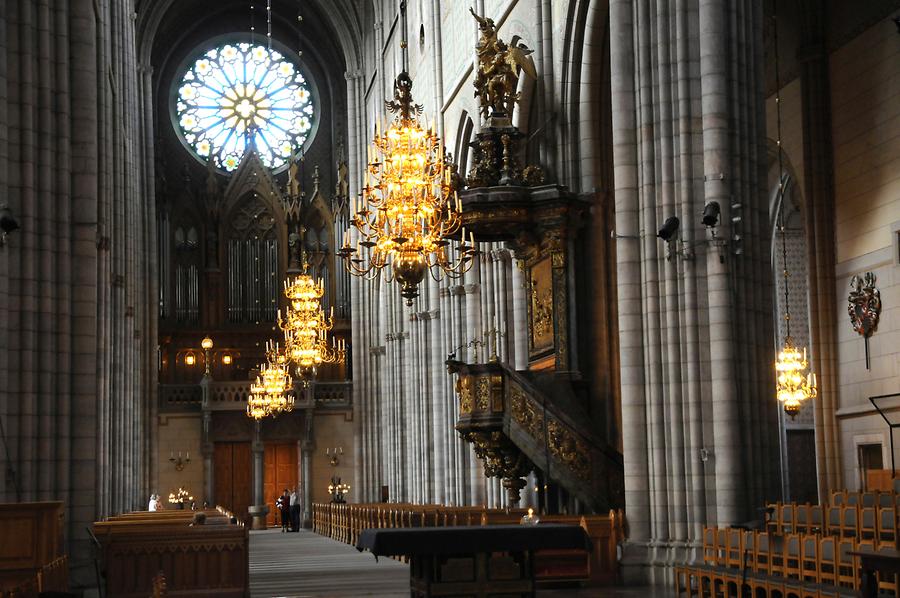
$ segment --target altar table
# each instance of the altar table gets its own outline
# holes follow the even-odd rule
[[[367,529],[361,532],[356,546],[359,551],[369,550],[376,556],[407,556],[410,561],[410,589],[412,597],[465,596],[534,596],[535,587],[533,561],[533,551],[544,549],[571,549],[592,550],[592,543],[584,529],[578,525],[545,524],[541,525],[508,525],[423,528]]]

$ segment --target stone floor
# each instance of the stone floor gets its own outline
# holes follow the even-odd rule
[[[253,598],[310,598],[315,597],[344,598],[370,596],[382,598],[409,597],[408,566],[388,558],[376,560],[371,555],[358,552],[355,548],[306,531],[298,533],[282,533],[276,529],[250,532],[250,572],[251,594]],[[666,589],[658,588],[603,588],[593,589],[542,590],[537,593],[539,598],[648,598],[653,597],[668,598],[674,595]]]

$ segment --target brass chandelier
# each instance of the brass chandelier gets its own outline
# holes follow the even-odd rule
[[[324,283],[322,279],[315,280],[306,271],[309,267],[304,263],[304,273],[284,282],[284,293],[289,303],[283,316],[279,309],[278,323],[285,336],[285,358],[296,365],[297,373],[305,383],[316,374],[317,367],[324,363],[341,363],[345,360],[346,348],[343,340],[337,341],[332,336],[330,346],[328,340],[329,332],[334,326],[333,306],[327,318],[321,304],[321,300],[324,295]]]
[[[247,413],[249,417],[259,420],[269,415],[276,415],[282,412],[289,412],[293,410],[294,400],[292,393],[293,383],[289,370],[289,362],[285,353],[278,344],[270,341],[266,347],[267,360],[260,368],[260,373],[251,385],[248,398]]]
[[[424,108],[412,100],[412,81],[405,67],[395,80],[393,101],[386,102],[386,108],[394,116],[387,130],[377,124],[372,145],[369,149],[361,200],[354,207],[350,230],[346,231],[339,254],[349,273],[372,280],[384,272],[386,282],[396,280],[401,286],[401,293],[410,307],[427,270],[438,281],[444,276],[459,277],[471,267],[475,246],[473,236],[466,237],[464,227],[455,252],[450,248],[450,237],[461,230],[461,205],[452,186],[452,166],[446,158],[441,140],[432,127],[425,128],[420,119]],[[406,65],[405,2],[400,4],[403,15],[403,57]],[[351,231],[355,228],[355,245],[351,244]]]
[[[776,110],[778,167],[779,175],[778,188],[779,230],[782,242],[782,259],[784,283],[785,325],[785,337],[784,344],[775,363],[777,400],[781,403],[784,410],[793,420],[799,412],[804,402],[817,396],[816,374],[810,371],[805,347],[801,350],[795,346],[791,333],[791,321],[789,295],[789,274],[787,256],[784,197],[785,185],[781,129],[781,114],[777,24],[777,15],[774,15],[774,34],[776,92],[775,96]]]

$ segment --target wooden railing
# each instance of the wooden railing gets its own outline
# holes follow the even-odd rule
[[[64,592],[68,590],[68,556],[62,556],[43,566],[37,571],[32,573],[26,578],[16,583],[13,587],[0,591],[0,598],[35,598],[42,592]]]
[[[65,555],[63,551],[63,531],[64,515],[63,502],[45,502],[0,504],[0,590],[3,596],[35,596],[42,590],[65,590],[67,582],[65,578]]]
[[[523,509],[502,510],[479,507],[456,507],[402,503],[341,504],[330,503],[313,503],[312,508],[312,528],[314,532],[354,546],[363,529],[513,524],[519,522],[525,513]],[[538,581],[586,581],[593,585],[614,584],[618,578],[617,546],[624,540],[624,516],[622,511],[612,511],[607,515],[547,515],[541,517],[541,522],[580,525],[586,530],[593,543],[593,550],[590,554],[583,551],[539,551],[535,556],[535,568]]]

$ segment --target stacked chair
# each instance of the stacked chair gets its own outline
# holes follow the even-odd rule
[[[768,505],[765,530],[707,527],[703,529],[701,562],[675,567],[676,596],[806,598],[860,596],[860,561],[850,553],[857,551],[878,551],[898,548],[897,513],[900,508],[900,494],[888,492],[852,493],[832,493],[830,505],[775,503]],[[900,597],[900,589],[894,576],[878,579],[879,595]]]

